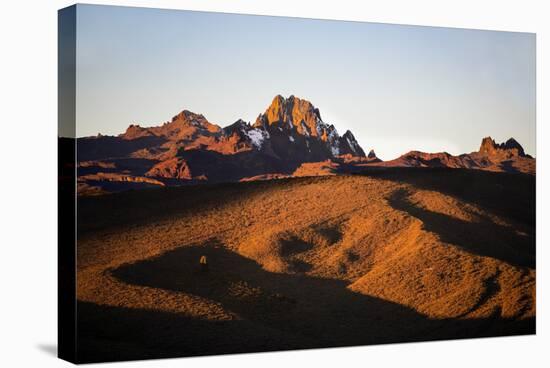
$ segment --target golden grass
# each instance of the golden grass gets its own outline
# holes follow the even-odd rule
[[[247,320],[285,330],[285,325],[294,334],[311,332],[309,338],[323,330],[317,323],[329,323],[324,328],[343,343],[380,342],[410,338],[430,338],[426,331],[432,320],[480,320],[487,319],[526,320],[535,317],[535,269],[531,265],[534,227],[505,218],[479,206],[436,191],[424,190],[407,183],[360,176],[336,176],[323,178],[279,180],[260,184],[233,186],[207,205],[171,206],[158,201],[141,221],[116,224],[80,233],[78,249],[77,295],[80,301],[105,306],[176,313],[182,316],[210,321]],[[193,269],[202,255],[208,256],[209,273],[207,282]],[[353,325],[357,319],[370,324],[371,329]],[[393,310],[400,305],[406,318]],[[408,321],[408,328],[391,326]],[[313,346],[304,340],[295,346]],[[285,313],[274,314],[280,304]],[[329,322],[335,319],[347,328]],[[125,217],[121,209],[116,216]],[[455,336],[451,333],[436,336]]]

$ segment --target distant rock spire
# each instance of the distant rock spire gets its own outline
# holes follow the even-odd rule
[[[517,156],[524,157],[525,153],[523,147],[513,138],[508,139],[505,143],[498,144],[490,137],[484,137],[482,141],[479,151],[479,153],[489,156],[493,156],[497,155],[502,156],[510,156],[508,157]]]

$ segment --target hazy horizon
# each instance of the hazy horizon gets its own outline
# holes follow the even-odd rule
[[[226,126],[241,118],[252,123],[266,109],[275,95],[293,95],[308,100],[319,109],[324,122],[335,125],[341,135],[349,128],[367,153],[372,148],[384,160],[392,159],[410,150],[459,154],[477,150],[483,137],[490,136],[500,143],[514,136],[529,154],[535,156],[535,34],[336,21],[91,5],[77,5],[77,136],[119,135],[132,123],[147,126],[160,125],[184,109],[203,114],[211,123]]]

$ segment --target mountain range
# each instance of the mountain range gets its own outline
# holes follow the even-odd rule
[[[77,138],[78,180],[78,193],[86,195],[147,187],[273,179],[300,176],[331,175],[342,173],[360,172],[368,167],[437,167],[462,168],[535,174],[535,159],[525,153],[520,144],[513,138],[500,145],[489,137],[483,139],[479,151],[455,156],[445,153],[428,153],[412,151],[392,161],[380,161],[372,149],[367,155],[350,130],[340,135],[334,125],[325,123],[321,117],[320,111],[308,101],[291,95],[287,98],[277,95],[265,111],[259,115],[253,124],[240,120],[223,128],[208,121],[203,115],[184,110],[160,126],[144,127],[134,124],[130,125],[124,133],[117,136],[102,136]]]

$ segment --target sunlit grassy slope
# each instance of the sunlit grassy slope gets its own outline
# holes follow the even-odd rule
[[[533,333],[535,320],[534,177],[459,170],[392,170],[363,175],[287,179],[258,182],[139,191],[79,200],[80,226],[78,250],[79,360],[88,361],[254,351]],[[200,272],[199,258],[207,256],[208,272]]]

